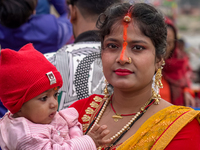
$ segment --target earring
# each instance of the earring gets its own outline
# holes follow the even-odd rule
[[[165,64],[165,61],[163,59],[162,66],[166,65]],[[162,69],[163,69],[163,68],[162,67]]]
[[[106,79],[105,81],[105,85],[106,83],[104,90],[104,97],[106,98],[110,97],[110,95],[108,91],[108,83]]]
[[[161,81],[162,79],[162,71],[163,67],[162,67],[165,63],[163,59],[163,64],[162,65],[157,71],[155,75],[155,79],[154,83],[155,91],[152,87],[152,93],[153,97],[155,100],[154,104],[159,104],[159,102],[161,98],[160,94],[159,93],[159,89],[164,87],[163,86],[163,85]],[[157,92],[155,92],[156,89]]]
[[[153,88],[152,89],[152,99],[156,99],[155,100],[154,104],[157,105],[159,104],[161,98],[160,94],[155,92]]]
[[[157,88],[160,88],[158,89],[163,88],[163,85],[161,81],[162,77],[162,68],[164,67],[162,67],[158,69],[155,76],[155,86],[157,86]]]
[[[131,58],[132,57],[128,57],[128,62],[130,65],[132,61]]]

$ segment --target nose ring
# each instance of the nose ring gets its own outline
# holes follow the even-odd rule
[[[130,65],[132,61],[131,58],[132,57],[128,57],[128,62]]]

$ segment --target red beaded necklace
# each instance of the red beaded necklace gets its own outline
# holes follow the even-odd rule
[[[114,108],[112,104],[112,96],[110,101],[111,107],[112,109],[115,114],[115,115],[112,116],[112,117],[116,123],[118,120],[124,118],[121,116],[130,116],[138,114],[137,113],[137,112],[129,114],[117,114],[117,113]],[[145,109],[154,103],[151,103],[146,106],[144,107],[146,108],[141,108],[141,112],[145,110],[147,110]]]

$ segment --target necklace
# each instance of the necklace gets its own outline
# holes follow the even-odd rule
[[[140,108],[141,110],[137,112],[134,116],[123,128],[110,138],[112,141],[117,138],[117,140],[112,144],[108,147],[106,148],[109,149],[119,141],[124,135],[133,125],[146,111],[149,107],[150,106],[153,104],[155,100],[150,98],[145,104],[145,105]],[[95,118],[95,120],[93,120],[89,126],[87,132],[86,130],[86,134],[90,129],[90,126],[92,129],[94,125],[98,123],[102,116],[109,102],[111,97],[105,96],[103,99],[105,100],[104,105],[103,103],[102,107]],[[99,150],[102,148],[100,147],[97,149]]]
[[[113,112],[116,114],[111,117],[113,118],[116,123],[118,120],[124,118],[121,116],[129,116],[136,115],[136,113],[126,114],[117,114],[112,104],[112,99],[109,101],[111,101],[110,105],[111,103],[111,107],[113,111]]]
[[[145,105],[140,108],[141,110],[136,113],[135,114],[133,118],[118,132],[113,136],[109,139],[113,140],[118,137],[120,136],[118,135],[120,135],[126,130],[127,130],[128,127],[136,120],[139,115],[146,112],[146,107],[151,105],[154,103],[149,103],[153,100],[151,98],[144,104]]]
[[[130,116],[138,114],[137,113],[137,112],[129,114],[117,114],[117,113],[114,108],[112,104],[112,96],[110,102],[111,100],[111,107],[112,109],[115,114],[115,115],[112,116],[112,117],[116,123],[118,120],[124,118],[121,116]],[[144,109],[150,102],[152,98],[151,96],[150,100],[149,100],[144,104],[145,105],[140,108],[142,112],[143,110],[144,112]]]
[[[120,134],[118,138],[116,136],[117,139],[109,146],[105,148],[105,150],[109,150],[113,145],[117,145],[116,144],[125,134],[134,124],[138,119],[142,117],[142,116],[150,106],[154,103],[155,103],[155,101],[153,98],[148,105],[144,108],[144,110],[137,113],[135,117],[134,115],[134,118],[133,118],[128,122],[126,126],[128,127]],[[122,130],[124,129],[122,128],[118,133]],[[116,133],[115,135],[117,135]]]

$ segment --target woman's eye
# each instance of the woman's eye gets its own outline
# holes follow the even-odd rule
[[[110,43],[109,45],[108,43],[106,47],[110,49],[115,49],[119,47],[115,44]]]
[[[40,98],[39,99],[39,100],[44,101],[48,100],[47,99],[47,96],[45,96]]]
[[[137,50],[141,50],[146,49],[142,46],[136,45],[131,49]]]

